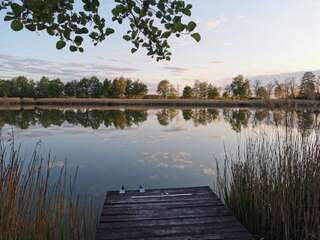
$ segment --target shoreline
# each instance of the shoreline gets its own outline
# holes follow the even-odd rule
[[[306,100],[290,99],[282,100],[278,99],[262,100],[211,100],[189,99],[127,99],[105,98],[41,98],[37,99],[29,98],[0,98],[0,106],[3,108],[17,107],[34,106],[43,106],[66,107],[70,107],[74,106],[77,107],[107,106],[130,107],[208,107],[238,107],[261,108],[299,108],[303,107],[310,108],[320,108],[320,100]]]

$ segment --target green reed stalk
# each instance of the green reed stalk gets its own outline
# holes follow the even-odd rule
[[[48,160],[44,160],[40,154],[39,144],[35,149],[29,162],[24,161],[20,156],[20,149],[15,147],[13,142],[2,142],[0,144],[0,239],[77,239],[94,239],[97,212],[91,203],[87,204],[80,201],[79,197],[74,192],[76,175],[71,178],[67,173],[66,167],[62,167],[58,175],[52,173],[52,162],[49,155]]]
[[[305,137],[292,130],[278,130],[271,134],[260,134],[250,137],[243,146],[239,146],[236,156],[226,154],[224,168],[218,170],[217,190],[221,197],[238,218],[258,239],[273,240],[287,240],[320,239],[320,137],[315,134]]]

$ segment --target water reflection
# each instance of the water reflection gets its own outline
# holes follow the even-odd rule
[[[319,126],[319,110],[309,110],[303,109],[299,110],[290,110],[248,109],[221,109],[209,108],[187,109],[178,109],[168,108],[156,110],[156,117],[159,124],[163,126],[167,126],[179,116],[179,112],[182,112],[182,117],[186,122],[191,121],[195,127],[202,125],[208,125],[213,123],[218,120],[222,120],[230,124],[231,129],[236,132],[240,132],[249,126],[256,127],[262,124],[271,125],[293,127],[297,127],[303,135],[309,135],[313,129]],[[124,129],[129,127],[136,126],[148,120],[148,109],[117,109],[107,110],[85,109],[36,109],[32,110],[0,110],[0,129],[7,125],[14,126],[23,129],[27,129],[38,124],[45,128],[52,126],[61,126],[66,123],[87,128],[97,129],[103,125],[108,128],[113,127],[117,129]]]
[[[311,135],[319,122],[319,111],[305,109],[285,110],[234,108],[181,108],[150,109],[140,108],[132,109],[109,107],[75,108],[49,108],[45,106],[41,106],[34,109],[0,110],[0,119],[1,137],[6,138],[13,125],[15,142],[20,144],[27,155],[33,148],[37,141],[41,139],[43,156],[51,152],[57,161],[50,163],[50,168],[60,168],[67,159],[67,164],[70,169],[80,168],[78,182],[81,192],[96,195],[103,199],[106,190],[114,190],[125,184],[126,188],[134,189],[141,184],[149,188],[158,188],[209,185],[214,183],[216,160],[223,162],[225,151],[236,149],[239,139],[246,138],[247,133],[261,131],[271,135],[273,126],[287,127],[296,127],[303,136]]]

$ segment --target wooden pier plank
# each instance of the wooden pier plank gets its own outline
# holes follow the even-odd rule
[[[253,238],[241,224],[236,219],[228,208],[226,208],[209,187],[196,187],[192,188],[179,188],[147,190],[144,194],[137,191],[129,191],[122,195],[117,191],[108,192],[106,198],[101,215],[96,235],[96,240],[137,239],[150,239],[154,240],[161,239],[175,240],[184,239],[239,239],[248,240]]]

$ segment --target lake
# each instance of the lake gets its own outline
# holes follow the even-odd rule
[[[39,107],[28,110],[0,110],[0,128],[4,139],[10,139],[13,131],[16,146],[21,143],[21,151],[23,156],[29,156],[39,141],[43,155],[46,156],[50,153],[55,160],[50,162],[50,168],[59,169],[66,164],[71,173],[78,167],[77,185],[80,192],[102,198],[107,190],[119,189],[123,185],[129,189],[137,189],[141,183],[147,188],[175,187],[209,185],[213,186],[214,182],[216,161],[220,162],[224,159],[225,150],[232,151],[251,134],[256,134],[263,131],[269,135],[274,128],[296,127],[301,134],[307,135],[312,133],[315,125],[319,123],[319,111],[305,110],[286,111],[281,110],[231,108],[220,109],[216,108],[177,109],[173,108],[160,109],[103,107],[95,108],[60,108]]]

